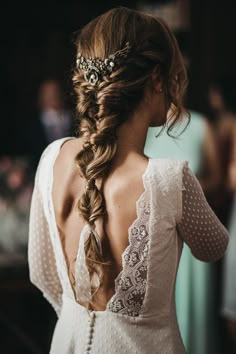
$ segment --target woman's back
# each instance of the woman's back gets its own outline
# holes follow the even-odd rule
[[[125,162],[121,164],[115,161],[110,169],[109,175],[103,183],[103,190],[106,206],[107,213],[102,223],[98,224],[96,228],[99,234],[102,235],[101,240],[105,258],[113,263],[105,268],[105,278],[103,282],[103,286],[100,288],[96,297],[98,304],[95,310],[104,310],[108,300],[114,292],[114,280],[122,268],[122,254],[128,245],[128,229],[137,217],[136,207],[136,203],[144,191],[144,187],[142,177],[148,165],[148,159],[137,154],[132,154],[127,157]],[[72,139],[63,144],[54,166],[53,201],[57,225],[59,229],[71,282],[74,282],[73,268],[76,257],[79,244],[79,236],[82,230],[84,223],[76,207],[85,187],[84,179],[80,177],[78,171],[75,167],[74,161],[82,145],[80,139]]]
[[[179,332],[175,314],[174,295],[175,278],[182,249],[183,241],[187,242],[195,256],[206,261],[217,259],[222,255],[227,244],[227,234],[207,204],[197,181],[188,169],[185,162],[169,160],[150,160],[144,170],[144,163],[140,168],[140,177],[143,182],[143,190],[139,181],[128,178],[128,187],[132,181],[138,194],[136,199],[125,191],[127,198],[122,200],[123,185],[114,188],[116,193],[110,193],[111,199],[107,198],[108,205],[107,212],[108,225],[106,229],[110,247],[102,249],[115,268],[113,272],[105,271],[105,281],[97,301],[102,304],[99,310],[89,311],[76,300],[77,294],[81,298],[89,296],[90,284],[84,257],[84,242],[89,230],[88,224],[82,225],[79,216],[73,213],[76,197],[72,190],[79,190],[84,182],[73,178],[69,164],[78,140],[65,143],[64,148],[60,149],[67,138],[53,142],[45,151],[38,167],[31,209],[29,256],[31,279],[44,293],[45,297],[50,301],[60,316],[54,334],[51,353],[69,353],[72,345],[76,353],[81,353],[88,343],[92,344],[90,353],[104,353],[111,346],[113,351],[136,353],[156,352],[160,353],[165,349],[167,353],[185,353]],[[120,341],[115,342],[111,332],[118,329]],[[129,213],[128,217],[119,212],[114,204],[123,208]],[[119,231],[124,233],[119,235],[113,227],[118,225],[116,214],[119,219]],[[132,224],[129,230],[129,242],[125,223]],[[136,216],[134,205],[138,198]],[[131,207],[126,208],[125,202],[129,204],[134,203]],[[114,290],[114,279],[117,275],[116,286]],[[94,319],[88,324],[91,315]],[[90,339],[86,339],[86,331]],[[61,177],[62,171],[65,177]],[[53,189],[53,201],[51,195]]]

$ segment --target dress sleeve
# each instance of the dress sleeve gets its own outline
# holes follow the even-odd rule
[[[62,287],[58,276],[55,258],[49,232],[49,227],[45,215],[42,198],[39,188],[38,181],[38,171],[36,172],[35,184],[32,196],[30,212],[29,231],[28,256],[30,281],[42,291],[44,296],[53,307],[59,317],[62,299]]]
[[[208,204],[200,185],[197,179],[188,167],[186,162],[183,168],[183,177],[182,181],[183,185],[182,198],[182,204],[181,208],[182,212],[181,219],[177,226],[179,235],[190,248],[194,256],[198,259],[206,262],[215,261],[221,258],[225,253],[228,243],[229,238],[228,233],[224,226],[221,223]]]

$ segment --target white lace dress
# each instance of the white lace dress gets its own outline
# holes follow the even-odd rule
[[[52,305],[59,316],[54,333],[50,353],[54,354],[120,354],[124,353],[133,354],[181,354],[185,352],[176,319],[175,302],[175,280],[184,241],[187,243],[196,257],[204,261],[215,261],[224,254],[228,241],[228,234],[208,205],[198,182],[188,167],[187,162],[161,159],[150,159],[143,177],[144,191],[137,202],[137,218],[129,229],[129,244],[122,256],[122,270],[115,282],[115,293],[108,303],[105,311],[89,311],[77,303],[68,276],[66,263],[55,219],[52,198],[53,166],[62,144],[67,138],[55,141],[47,147],[41,158],[37,171],[31,206],[29,237],[29,257],[30,279],[43,293],[46,298]],[[80,299],[89,296],[88,272],[84,260],[84,250],[83,243],[89,228],[86,224],[81,233],[75,269],[76,286],[76,296]]]

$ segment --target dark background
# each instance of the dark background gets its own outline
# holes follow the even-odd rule
[[[133,0],[127,1],[114,1],[110,0],[96,1],[64,1],[57,2],[51,1],[45,2],[41,1],[23,2],[9,2],[3,6],[1,13],[2,20],[1,81],[2,100],[1,109],[0,154],[16,154],[27,153],[28,146],[24,144],[24,134],[27,134],[27,125],[34,117],[38,86],[43,80],[50,77],[57,78],[63,82],[69,105],[73,106],[71,79],[71,72],[75,54],[75,48],[73,42],[75,32],[91,19],[110,8],[116,6],[127,6],[135,8],[137,3]],[[198,1],[190,0],[190,29],[182,33],[176,33],[181,47],[189,56],[191,64],[189,73],[190,79],[188,98],[188,107],[208,114],[207,95],[207,90],[209,83],[222,73],[229,71],[236,71],[236,48],[235,44],[236,24],[236,2],[232,0],[221,1],[217,0]],[[169,1],[148,1],[153,3]]]

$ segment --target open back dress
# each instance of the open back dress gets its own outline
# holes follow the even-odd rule
[[[57,312],[58,319],[53,336],[50,354],[120,354],[124,353],[135,354],[181,354],[186,353],[180,334],[176,318],[175,299],[175,281],[184,241],[187,243],[194,255],[199,259],[205,261],[214,261],[223,256],[228,242],[228,234],[207,203],[198,181],[189,168],[187,162],[167,159],[149,159],[148,165],[142,177],[144,190],[136,204],[137,217],[127,231],[129,243],[122,255],[122,269],[115,281],[113,295],[108,302],[105,311],[88,310],[77,302],[74,293],[81,299],[89,297],[90,291],[89,273],[85,261],[84,242],[89,232],[89,225],[85,224],[80,235],[78,251],[75,266],[75,290],[70,284],[65,257],[56,221],[52,198],[53,178],[53,166],[63,143],[70,138],[64,138],[55,141],[48,146],[42,155],[37,170],[31,205],[28,255],[29,259],[30,279],[41,291]]]

